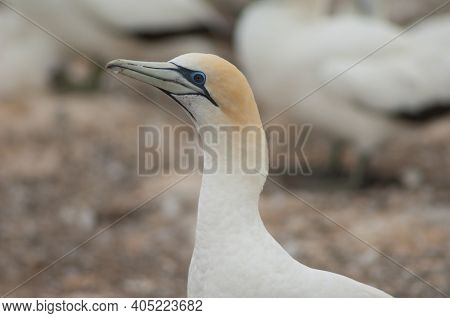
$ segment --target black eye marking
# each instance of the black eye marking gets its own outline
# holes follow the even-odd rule
[[[206,81],[206,75],[202,72],[197,71],[192,73],[191,74],[191,78],[193,82],[198,85],[204,85]]]
[[[217,103],[215,101],[211,96],[205,86],[205,84],[207,79],[206,74],[200,71],[193,70],[183,67],[172,62],[169,62],[172,64],[176,66],[179,73],[190,82],[203,90],[203,94],[197,94],[203,96],[208,99],[211,103],[217,107],[219,107]]]

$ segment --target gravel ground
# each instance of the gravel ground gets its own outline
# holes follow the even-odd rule
[[[136,127],[143,124],[174,123],[170,116],[159,111],[138,97],[125,96],[120,92],[107,95],[59,96],[43,95],[13,103],[0,102],[0,294],[19,287],[7,295],[13,297],[181,297],[186,295],[186,278],[192,248],[200,175],[194,174],[129,215],[125,215],[141,202],[156,195],[182,177],[178,176],[137,177],[136,172]],[[450,120],[444,119],[385,147],[386,151],[374,158],[374,172],[386,179],[398,178],[399,182],[381,182],[362,190],[350,190],[325,180],[326,187],[313,188],[294,186],[282,179],[278,179],[308,205],[268,181],[260,205],[264,221],[272,234],[295,258],[310,266],[340,273],[382,289],[398,297],[442,297],[436,288],[450,295],[450,144]],[[318,144],[313,140],[307,146],[311,152]],[[50,263],[55,265],[33,277]],[[301,184],[307,184],[312,176],[303,178]],[[108,228],[114,222],[122,217],[121,221]],[[70,252],[56,263],[51,263]],[[320,213],[307,206],[314,206]]]

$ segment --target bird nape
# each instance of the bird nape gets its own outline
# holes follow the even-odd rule
[[[160,63],[119,60],[110,62],[107,67],[163,90],[187,110],[193,118],[203,143],[210,149],[204,152],[204,165],[215,169],[203,173],[199,202],[195,244],[188,277],[188,297],[389,297],[389,295],[377,289],[337,274],[310,268],[293,259],[269,233],[262,222],[258,207],[258,201],[268,173],[268,161],[266,141],[255,99],[246,78],[235,66],[223,59],[214,55],[193,53],[180,56],[168,62]],[[208,126],[208,130],[234,125],[240,137],[251,127],[255,138],[231,138],[228,134],[216,134],[216,138],[208,138],[201,128]],[[255,169],[245,170],[239,150],[243,150],[253,161]]]

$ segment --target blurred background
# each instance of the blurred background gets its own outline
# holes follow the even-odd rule
[[[154,100],[187,122],[189,118],[168,98],[144,85],[124,79],[119,81],[98,67],[115,58],[165,61],[189,51],[219,54],[237,64],[251,81],[265,124],[311,124],[313,129],[304,149],[313,175],[277,176],[276,181],[446,294],[450,294],[450,116],[446,115],[450,107],[450,5],[443,0],[297,0],[261,1],[239,0],[78,0],[0,0],[0,294],[15,297],[186,297],[186,279],[192,249],[200,174],[189,177],[18,288],[21,283],[147,199],[154,196],[178,180],[179,176],[137,176],[137,127],[141,125],[175,125],[186,124],[152,104]],[[289,253],[306,265],[343,274],[379,288],[398,297],[443,297],[439,292],[351,236],[273,183],[267,182],[259,207],[268,229]],[[274,153],[278,145],[270,145]]]

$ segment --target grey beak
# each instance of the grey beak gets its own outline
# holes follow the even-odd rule
[[[202,89],[196,86],[184,78],[175,64],[168,62],[145,62],[119,59],[109,62],[105,67],[116,73],[120,73],[129,77],[151,85],[164,91],[170,94],[176,95],[199,94],[203,93]]]

